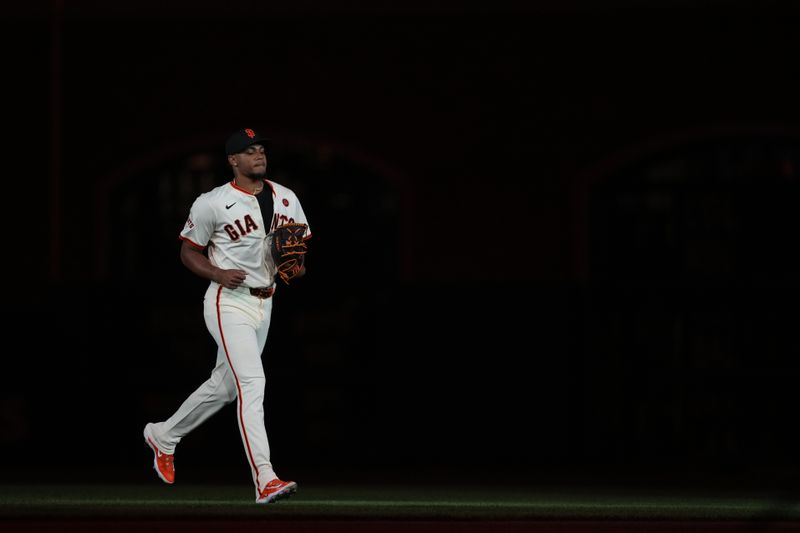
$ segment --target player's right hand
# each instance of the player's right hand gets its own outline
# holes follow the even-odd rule
[[[224,287],[230,289],[236,289],[243,283],[246,277],[246,271],[235,269],[230,269],[228,270],[222,270],[217,282]]]

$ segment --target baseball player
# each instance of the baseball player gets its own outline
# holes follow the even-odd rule
[[[308,223],[296,194],[288,188],[266,179],[267,164],[266,147],[268,141],[249,128],[234,132],[227,140],[225,146],[228,162],[233,170],[233,180],[196,197],[180,237],[182,241],[180,256],[183,263],[191,272],[210,281],[204,300],[205,325],[218,345],[216,364],[208,380],[190,395],[171,417],[161,422],[145,424],[144,439],[154,454],[154,470],[163,481],[170,484],[175,480],[174,452],[181,439],[230,402],[237,400],[236,414],[242,440],[254,483],[257,503],[268,503],[291,496],[298,489],[295,481],[281,481],[273,468],[264,420],[265,374],[261,357],[266,342],[272,310],[272,295],[277,288],[275,266],[269,259],[267,235],[284,222]],[[311,238],[310,228],[305,229],[303,240]]]

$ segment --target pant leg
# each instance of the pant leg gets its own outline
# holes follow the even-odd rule
[[[272,305],[272,299],[262,300],[246,293],[219,289],[215,306],[206,306],[206,319],[208,327],[224,354],[232,376],[237,398],[236,415],[245,452],[257,491],[276,477],[270,461],[270,449],[264,419],[265,375],[261,357],[269,325]]]
[[[226,405],[235,399],[237,391],[233,377],[223,350],[218,350],[216,364],[208,380],[201,385],[186,399],[172,416],[163,422],[152,424],[153,436],[158,447],[166,453],[173,454],[177,445],[181,439]]]

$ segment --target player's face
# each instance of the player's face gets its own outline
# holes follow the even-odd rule
[[[267,159],[264,146],[257,144],[253,144],[244,151],[235,155],[238,170],[240,174],[252,179],[261,179],[265,177],[267,168]]]

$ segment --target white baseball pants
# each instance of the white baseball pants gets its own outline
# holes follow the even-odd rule
[[[182,438],[234,399],[238,400],[236,414],[242,440],[251,470],[257,493],[270,481],[277,477],[270,462],[270,450],[264,420],[265,375],[261,357],[266,342],[272,310],[272,298],[262,299],[252,295],[247,288],[229,290],[212,281],[204,298],[204,315],[207,328],[218,345],[216,364],[208,380],[190,395],[170,418],[152,426],[157,446],[165,453],[173,454],[176,446]]]

